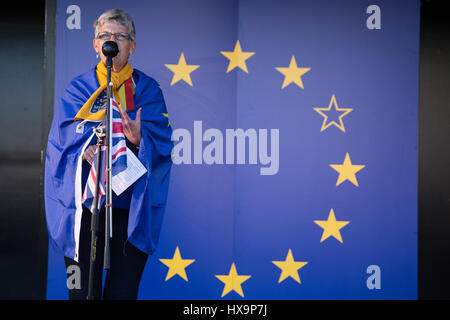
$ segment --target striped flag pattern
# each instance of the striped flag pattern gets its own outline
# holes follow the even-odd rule
[[[94,201],[95,189],[97,178],[96,170],[97,158],[97,154],[100,147],[97,146],[89,173],[85,188],[82,197],[82,202],[92,213],[94,210]],[[105,184],[105,168],[106,158],[103,156],[105,152],[105,147],[102,146],[102,162],[100,166],[100,181],[99,185],[98,208],[100,211],[100,208],[103,204],[104,200],[104,196],[106,195],[104,186]]]
[[[125,136],[123,131],[122,120],[120,112],[116,101],[112,98],[111,121],[111,127],[112,131],[111,136],[111,159],[112,175],[114,176],[121,172],[127,168],[127,150]]]
[[[110,133],[111,141],[111,159],[112,177],[123,171],[127,168],[127,150],[125,136],[123,130],[121,115],[116,101],[112,98],[111,121],[111,135]],[[97,147],[82,197],[82,202],[92,213],[94,208],[94,202],[95,188],[97,176],[96,174],[97,154],[99,148]],[[106,169],[106,148],[104,144],[101,148],[102,156],[102,162],[100,166],[100,178],[99,189],[98,208],[100,209],[104,202],[106,179],[105,171]],[[100,125],[104,125],[103,121]]]

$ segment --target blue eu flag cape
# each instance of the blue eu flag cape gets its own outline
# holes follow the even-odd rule
[[[46,219],[50,243],[64,255],[78,261],[78,253],[82,211],[83,211],[81,199],[84,186],[82,182],[82,154],[95,138],[92,128],[98,125],[98,121],[74,120],[75,115],[89,98],[99,87],[95,68],[73,79],[65,90],[54,112],[54,117],[49,134],[45,165],[45,201]],[[171,166],[171,154],[173,146],[171,139],[172,129],[169,123],[166,107],[161,89],[156,81],[135,68],[132,75],[135,85],[134,110],[127,111],[131,119],[135,119],[137,110],[142,107],[141,114],[141,130],[142,136],[137,157],[148,171],[134,183],[131,199],[128,227],[128,241],[143,252],[150,254],[154,252],[157,245],[167,198]]]

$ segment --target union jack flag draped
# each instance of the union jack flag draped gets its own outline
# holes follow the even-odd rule
[[[110,118],[111,128],[110,138],[111,152],[111,161],[112,177],[123,171],[127,168],[127,150],[125,136],[123,131],[122,120],[116,100],[112,99],[111,120]],[[96,166],[97,168],[97,154],[100,147],[97,147],[84,190],[82,198],[82,202],[92,213],[94,210],[94,203],[95,189],[97,177]],[[106,167],[106,147],[102,145],[101,150],[102,154],[101,157],[102,161],[100,167],[100,177],[98,203],[99,210],[104,203],[106,192],[105,194],[106,177],[105,173]],[[99,125],[101,126],[106,125],[104,121]]]

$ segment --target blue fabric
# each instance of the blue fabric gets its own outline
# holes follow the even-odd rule
[[[135,90],[135,110],[127,112],[131,118],[135,119],[137,110],[142,106],[141,119],[141,129],[142,137],[137,157],[147,169],[147,173],[140,178],[120,200],[119,205],[130,200],[130,210],[128,228],[128,241],[136,247],[148,254],[153,253],[157,246],[168,193],[171,165],[171,153],[173,146],[171,139],[172,129],[168,124],[168,118],[162,114],[167,112],[162,92],[157,81],[134,68],[133,76],[136,85]],[[82,120],[73,121],[75,115],[99,85],[96,77],[95,68],[73,79],[65,90],[54,112],[54,117],[49,135],[45,165],[45,205],[48,233],[51,244],[66,256],[71,258],[75,257],[75,244],[74,231],[76,207],[75,198],[75,184],[77,165],[83,147],[91,139],[90,143],[95,143],[92,138],[92,129],[98,122],[86,122],[82,131],[77,133],[77,127]]]

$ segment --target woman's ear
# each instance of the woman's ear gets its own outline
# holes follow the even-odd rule
[[[97,43],[96,39],[93,39],[93,47],[97,54],[100,54],[100,49]]]
[[[134,53],[136,46],[136,42],[134,41],[131,42],[130,51],[130,55]]]

